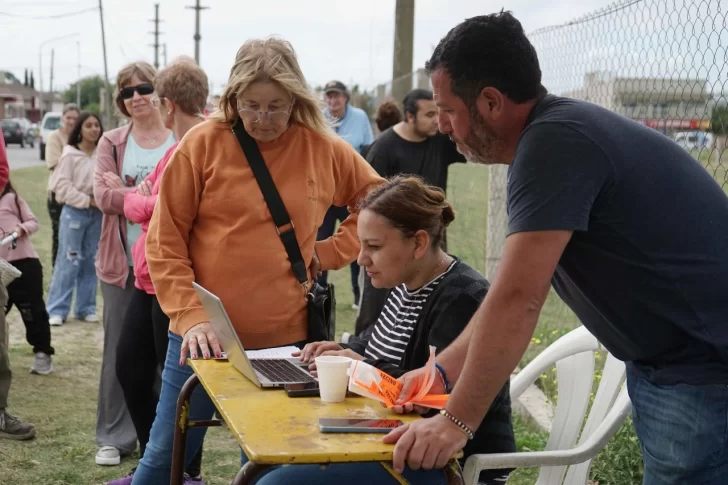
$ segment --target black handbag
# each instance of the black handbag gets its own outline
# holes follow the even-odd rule
[[[255,140],[246,131],[239,119],[232,128],[246,157],[270,211],[277,231],[287,253],[294,274],[303,289],[307,301],[308,319],[307,342],[324,341],[333,341],[335,337],[335,299],[334,284],[328,284],[325,288],[316,282],[308,289],[309,284],[306,265],[296,238],[294,224],[291,220]]]

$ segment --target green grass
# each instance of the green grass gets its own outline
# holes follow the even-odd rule
[[[34,441],[20,443],[0,441],[0,483],[31,483],[36,485],[96,484],[125,475],[137,461],[135,456],[126,458],[120,467],[99,467],[94,464],[96,403],[103,337],[100,325],[75,322],[53,329],[53,343],[57,352],[55,359],[56,373],[46,377],[30,375],[27,371],[33,360],[32,352],[24,338],[24,327],[14,309],[10,315],[11,361],[15,371],[10,400],[10,411],[37,424],[38,436]],[[486,167],[469,164],[451,167],[448,195],[457,212],[457,218],[448,230],[449,250],[482,272],[485,264],[488,172]],[[638,484],[641,480],[641,461],[632,424],[628,419],[606,449],[595,458],[591,476],[602,485]],[[51,274],[50,251],[50,226],[46,206],[46,170],[42,167],[12,171],[11,179],[21,195],[26,199],[40,221],[42,227],[32,238],[45,269],[45,286],[47,290]],[[225,428],[213,428],[208,432],[202,469],[208,483],[213,485],[229,483],[237,472],[239,457],[237,444]],[[579,324],[576,316],[552,293],[543,309],[532,341],[520,365],[525,366],[530,360],[558,338]],[[332,272],[330,279],[337,285],[337,333],[353,331],[355,316],[348,269]],[[543,450],[547,436],[516,416],[514,420],[519,451]],[[728,192],[727,161],[718,162],[701,153],[695,156]],[[538,469],[523,469],[515,472],[508,483],[514,485],[534,484]],[[556,384],[550,372],[537,384],[556,401]]]
[[[71,321],[62,327],[52,327],[52,343],[57,353],[53,360],[57,371],[49,376],[35,376],[27,373],[33,361],[32,349],[25,341],[23,323],[14,309],[9,316],[11,349],[10,356],[14,372],[10,396],[9,411],[36,424],[37,438],[27,442],[11,442],[0,439],[0,484],[64,485],[99,484],[126,475],[135,464],[138,456],[134,455],[123,460],[120,467],[98,467],[94,461],[96,449],[95,436],[96,407],[103,335],[100,325]],[[45,286],[47,290],[51,275],[50,240],[51,231],[46,206],[46,193],[47,171],[42,167],[11,171],[11,179],[18,192],[25,198],[40,221],[40,230],[31,238],[45,269]],[[207,436],[204,463],[204,470],[208,484],[216,485],[229,484],[239,469],[239,452],[235,440],[225,428],[212,428]]]

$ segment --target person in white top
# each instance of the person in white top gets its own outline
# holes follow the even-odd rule
[[[52,188],[58,200],[64,204],[60,220],[59,239],[59,248],[48,296],[47,308],[50,325],[61,326],[69,314],[74,287],[76,288],[75,313],[77,319],[89,322],[99,322],[96,313],[96,297],[97,279],[94,265],[100,236],[102,215],[96,205],[93,195],[93,178],[96,161],[96,146],[103,130],[100,120],[96,115],[88,112],[82,112],[69,136],[68,145],[65,147],[52,181]]]
[[[76,104],[70,103],[63,107],[60,127],[49,134],[46,141],[44,157],[48,170],[51,172],[48,185],[48,196],[47,205],[52,227],[52,264],[55,264],[58,248],[58,240],[59,222],[63,204],[58,202],[51,187],[53,177],[53,173],[57,166],[64,148],[68,142],[68,136],[75,124],[80,111],[79,107]]]

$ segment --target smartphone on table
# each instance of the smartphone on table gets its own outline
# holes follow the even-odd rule
[[[312,397],[319,396],[319,391],[318,382],[310,382],[308,383],[286,384],[284,387],[286,392],[289,397]]]
[[[404,424],[401,420],[393,419],[382,419],[376,418],[372,419],[362,418],[319,418],[319,423],[320,431],[326,433],[386,433]]]

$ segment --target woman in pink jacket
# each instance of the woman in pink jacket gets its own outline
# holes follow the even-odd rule
[[[176,147],[177,143],[170,147],[151,173],[133,190],[124,196],[124,214],[128,221],[141,225],[141,233],[131,249],[135,281],[135,285],[116,350],[116,373],[123,390],[126,404],[135,427],[140,446],[140,458],[144,453],[150,431],[155,418],[158,395],[154,387],[158,367],[164,369],[167,352],[169,319],[162,310],[157,300],[145,257],[145,245],[149,222],[153,213],[162,176],[168,162]],[[165,126],[173,131],[176,140],[181,140],[185,133],[201,122],[208,95],[208,82],[206,74],[191,60],[178,60],[157,73],[154,79],[156,94],[151,101],[160,110]],[[200,472],[201,449],[187,470],[187,484],[201,483]],[[111,483],[131,483],[131,476]]]

